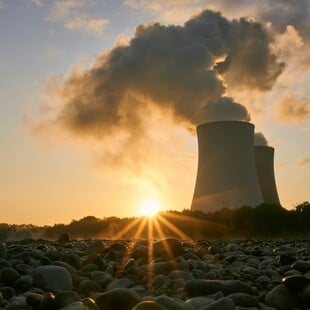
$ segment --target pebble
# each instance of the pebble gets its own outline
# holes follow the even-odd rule
[[[223,292],[224,295],[233,294],[231,293],[241,292],[249,294],[253,294],[253,289],[247,284],[243,282],[236,280],[189,280],[185,285],[185,290],[190,297],[206,295],[207,294],[211,294],[215,293],[219,291]]]
[[[117,288],[109,291],[105,293],[98,295],[95,299],[96,304],[98,305],[99,309],[104,310],[130,310],[137,304],[141,301],[141,297],[135,291],[125,288]]]
[[[55,304],[56,308],[62,308],[67,306],[68,305],[80,300],[80,298],[78,294],[76,292],[72,291],[61,291],[55,295]]]
[[[194,310],[218,309],[225,310],[259,309],[263,310],[280,309],[310,309],[310,244],[308,240],[297,241],[266,240],[262,241],[252,240],[184,241],[174,238],[153,241],[153,255],[151,259],[148,255],[148,240],[72,240],[65,242],[27,239],[4,241],[0,242],[0,308],[13,309],[87,309],[91,310],[106,309],[141,309]],[[166,248],[168,244],[171,250],[167,253]]]
[[[34,269],[33,275],[34,281],[34,285],[47,291],[52,291],[56,289],[72,290],[73,286],[72,279],[70,273],[63,267],[58,266],[54,265],[47,265],[45,266],[41,266]]]
[[[223,297],[201,308],[200,310],[233,310],[235,309],[235,305],[233,301],[229,298]]]
[[[131,310],[170,310],[160,304],[157,303],[153,301],[143,301],[139,303]]]
[[[265,301],[266,305],[273,307],[279,310],[290,310],[295,308],[293,307],[297,307],[298,303],[297,296],[293,293],[283,284],[279,284],[270,291],[266,296]]]
[[[202,296],[198,296],[200,297],[193,297],[189,299],[186,300],[186,304],[187,304],[193,308],[194,309],[199,309],[213,302],[214,300],[210,298]]]
[[[232,293],[234,294],[229,294],[227,297],[231,299],[234,303],[236,306],[249,307],[254,307],[259,308],[259,303],[257,299],[255,297],[245,293]]]

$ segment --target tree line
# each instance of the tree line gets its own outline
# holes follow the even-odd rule
[[[225,208],[215,212],[205,213],[201,211],[193,211],[189,210],[177,211],[168,211],[162,212],[155,219],[137,218],[129,218],[109,217],[101,219],[93,216],[87,216],[79,220],[73,220],[68,224],[56,224],[52,226],[18,225],[12,225],[4,223],[0,224],[0,240],[29,238],[38,239],[47,239],[52,240],[67,241],[71,239],[86,239],[143,238],[148,238],[149,234],[149,226],[148,222],[151,221],[153,226],[153,238],[173,237],[197,239],[268,238],[308,238],[310,235],[310,203],[307,201],[297,205],[293,210],[288,210],[278,205],[270,204],[262,204],[256,207],[245,206],[235,209],[229,209]]]

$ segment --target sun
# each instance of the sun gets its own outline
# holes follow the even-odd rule
[[[139,207],[139,214],[143,215],[141,216],[153,217],[158,213],[160,209],[160,205],[158,201],[153,199],[147,199],[143,201],[142,201]]]

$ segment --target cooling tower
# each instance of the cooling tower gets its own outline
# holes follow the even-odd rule
[[[276,186],[274,172],[274,148],[267,146],[255,146],[254,148],[256,168],[257,172],[258,179],[260,186],[264,202],[267,203],[271,203],[280,205],[279,199]]]
[[[197,177],[191,209],[194,210],[200,210],[206,212],[218,210],[222,208],[237,208],[244,205],[256,206],[263,202],[263,200],[257,177],[255,163],[253,143],[254,135],[254,125],[250,123],[237,121],[216,121],[218,122],[203,123],[197,127],[198,143],[199,152]]]

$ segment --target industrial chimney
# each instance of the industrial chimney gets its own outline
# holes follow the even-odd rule
[[[279,199],[276,186],[274,172],[274,148],[269,146],[254,146],[255,160],[256,168],[258,179],[264,202],[267,203],[271,203],[275,204],[280,205]]]
[[[197,127],[199,156],[198,161],[198,168],[196,182],[191,210],[200,210],[206,212],[218,210],[225,207],[232,208],[237,208],[243,205],[247,205],[256,206],[263,202],[263,198],[261,192],[256,172],[253,143],[254,137],[254,125],[250,123],[238,121],[215,121],[217,122],[203,123]]]

